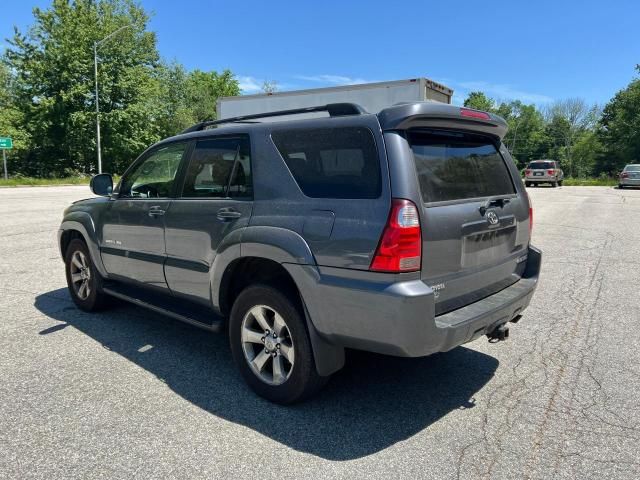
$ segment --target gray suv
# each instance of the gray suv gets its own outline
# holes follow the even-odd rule
[[[228,331],[232,355],[244,379],[260,395],[277,403],[291,403],[311,396],[344,364],[346,348],[414,358],[448,350],[486,334],[493,342],[507,338],[509,322],[518,322],[536,289],[542,253],[530,244],[532,211],[515,163],[501,141],[507,130],[503,119],[492,114],[441,103],[400,104],[370,115],[354,104],[337,104],[201,123],[146,150],[126,171],[115,189],[109,174],[94,176],[90,187],[99,197],[76,202],[67,209],[58,234],[71,298],[81,310],[96,311],[114,296],[210,331]]]

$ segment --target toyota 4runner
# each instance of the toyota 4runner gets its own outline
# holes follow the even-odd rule
[[[425,102],[397,105],[370,115],[354,104],[338,104],[205,122],[150,147],[130,166],[114,189],[110,174],[95,175],[90,186],[99,197],[76,202],[65,211],[58,237],[71,298],[80,309],[91,312],[105,306],[110,297],[120,298],[210,331],[227,330],[232,354],[244,379],[257,393],[274,402],[289,403],[311,396],[344,364],[345,347],[413,358],[446,351],[484,335],[495,341],[507,337],[509,323],[518,321],[535,292],[542,254],[530,244],[532,209],[513,159],[501,141],[506,132],[506,122],[494,114],[449,105]]]

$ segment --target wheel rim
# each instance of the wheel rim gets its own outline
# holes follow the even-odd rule
[[[89,296],[91,292],[91,272],[89,263],[87,257],[83,252],[78,250],[72,254],[70,266],[70,273],[72,285],[75,293],[78,298],[85,301]]]
[[[295,360],[294,345],[291,337],[291,333],[283,317],[271,307],[259,305],[253,307],[246,313],[241,326],[241,340],[245,358],[254,374],[264,382],[271,385],[281,385],[288,379],[292,372]]]

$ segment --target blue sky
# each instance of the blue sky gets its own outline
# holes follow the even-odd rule
[[[541,104],[569,97],[581,97],[590,102],[604,103],[635,76],[634,66],[640,62],[640,0],[580,1],[555,0],[467,1],[316,1],[268,1],[142,0],[143,6],[153,13],[150,28],[157,33],[159,50],[165,58],[178,60],[190,69],[219,70],[229,68],[238,76],[245,93],[255,93],[264,79],[275,80],[282,90],[427,76],[455,89],[455,103],[461,102],[469,91],[479,89],[498,99],[519,99],[525,102]],[[0,42],[12,34],[14,24],[23,27],[32,23],[31,8],[35,5],[46,6],[51,2],[40,0],[11,1],[0,18]]]

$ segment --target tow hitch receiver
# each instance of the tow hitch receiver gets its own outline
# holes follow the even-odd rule
[[[487,334],[490,343],[495,343],[501,341],[503,341],[507,339],[509,335],[509,327],[505,322],[495,328]]]

